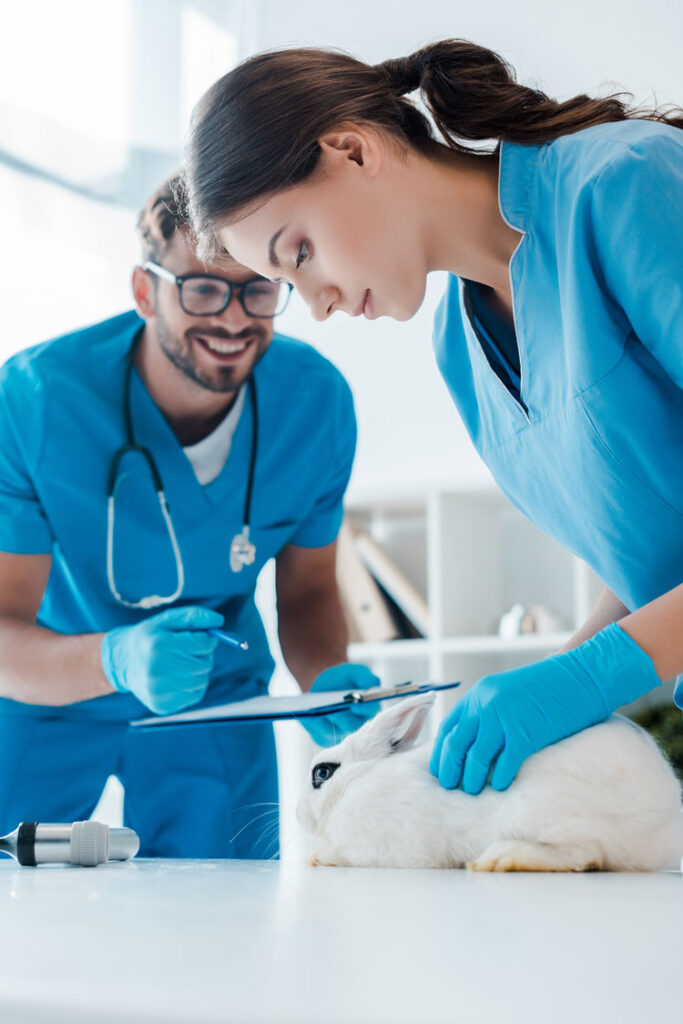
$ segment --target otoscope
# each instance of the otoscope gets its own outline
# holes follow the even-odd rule
[[[81,821],[68,824],[21,822],[15,830],[4,837],[0,837],[0,852],[4,852],[15,858],[20,865],[27,866],[49,863],[69,863],[76,866],[95,866],[111,860],[125,860],[135,856],[140,845],[138,834],[130,828],[117,828],[95,821]]]

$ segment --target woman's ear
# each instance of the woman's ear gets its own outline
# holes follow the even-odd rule
[[[133,271],[131,283],[133,296],[138,313],[142,318],[146,320],[155,315],[155,293],[151,275],[140,266],[136,266]]]
[[[339,167],[345,162],[363,169],[372,176],[376,174],[381,164],[382,155],[380,138],[377,134],[353,127],[346,128],[342,127],[326,133],[318,139],[322,154],[322,158],[328,168]]]

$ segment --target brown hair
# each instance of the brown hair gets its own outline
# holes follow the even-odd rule
[[[183,177],[179,174],[175,174],[166,180],[150,197],[138,217],[137,228],[141,239],[144,259],[156,262],[161,260],[172,238],[177,230],[191,224],[186,204]]]
[[[535,145],[601,123],[638,118],[661,121],[683,129],[683,110],[638,110],[627,107],[618,94],[598,99],[582,94],[564,101],[555,101],[539,90],[516,83],[513,70],[499,54],[468,41],[455,39],[433,43],[405,57],[371,66],[337,50],[302,48],[262,53],[248,59],[213,84],[195,109],[186,158],[186,184],[189,210],[202,259],[215,260],[222,251],[215,234],[217,226],[238,214],[246,205],[301,182],[316,170],[320,154],[320,135],[345,123],[371,126],[426,154],[437,152],[440,146],[428,119],[406,95],[419,89],[443,142],[454,151],[482,153],[482,146],[470,147],[464,143],[502,140]]]

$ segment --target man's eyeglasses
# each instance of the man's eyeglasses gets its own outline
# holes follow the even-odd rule
[[[293,286],[287,283],[278,283],[259,277],[242,282],[232,282],[222,277],[211,275],[189,275],[177,276],[167,269],[153,262],[145,261],[142,265],[143,269],[177,285],[180,304],[186,314],[194,316],[209,316],[219,314],[226,310],[235,292],[247,316],[258,318],[272,318],[283,312],[288,303]]]

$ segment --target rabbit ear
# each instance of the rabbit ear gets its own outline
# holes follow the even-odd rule
[[[418,739],[426,717],[435,699],[435,694],[431,692],[411,698],[401,699],[368,722],[355,736],[356,753],[364,758],[379,757],[410,749]]]

